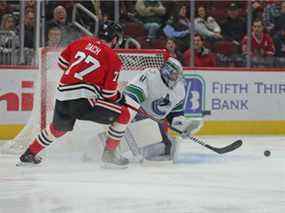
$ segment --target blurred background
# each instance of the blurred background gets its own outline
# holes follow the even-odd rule
[[[179,59],[184,66],[199,67],[284,67],[285,63],[285,2],[276,0],[268,0],[258,1],[254,0],[240,1],[197,1],[145,0],[112,1],[92,0],[71,0],[67,1],[43,0],[10,1],[0,0],[0,65],[37,65],[39,60],[37,55],[40,47],[60,48],[83,35],[96,35],[101,24],[108,20],[113,20],[120,23],[124,30],[124,42],[119,48],[144,49],[167,48],[171,55]]]

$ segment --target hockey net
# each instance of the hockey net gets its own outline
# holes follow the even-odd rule
[[[1,153],[10,154],[17,154],[23,151],[38,133],[42,129],[51,122],[53,114],[54,102],[55,102],[54,97],[57,83],[62,73],[57,64],[57,59],[61,49],[42,48],[40,52],[40,63],[39,68],[35,82],[35,91],[33,111],[29,120],[21,132],[12,140],[6,143]],[[127,82],[135,76],[139,72],[147,68],[160,68],[167,56],[166,50],[148,50],[128,49],[130,50],[122,49],[118,49],[116,50],[123,64],[123,65],[119,80],[123,84]],[[83,123],[82,131],[63,138],[64,141],[69,141],[68,144],[77,144],[69,142],[79,140],[84,140],[90,132],[85,130],[91,127],[85,128]],[[103,128],[98,125],[93,127],[98,130],[98,129]]]

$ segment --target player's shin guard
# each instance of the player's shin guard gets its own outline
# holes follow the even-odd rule
[[[41,131],[29,146],[29,150],[32,154],[36,155],[37,154],[41,151],[47,147],[56,139],[62,136],[66,133],[65,131],[61,131],[59,130],[51,123],[48,127],[42,130]]]

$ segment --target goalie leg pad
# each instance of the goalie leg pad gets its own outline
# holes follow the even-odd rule
[[[165,144],[161,142],[158,143],[152,144],[151,144],[144,147],[140,148],[140,153],[142,153],[144,158],[147,160],[152,160],[157,157],[160,156],[164,155],[165,153]]]

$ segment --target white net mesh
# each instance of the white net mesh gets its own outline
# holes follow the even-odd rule
[[[139,71],[143,70],[147,68],[160,68],[164,60],[164,52],[161,50],[156,50],[142,51],[135,50],[138,52],[132,52],[122,51],[122,50],[117,52],[120,58],[123,63],[123,71]]]
[[[57,64],[57,58],[60,50],[48,49],[41,49],[40,64],[35,83],[35,90],[34,105],[31,117],[23,129],[16,137],[16,138],[6,143],[1,151],[6,154],[13,153],[17,154],[23,151],[38,133],[44,127],[51,122],[53,114],[54,102],[54,96],[57,83],[60,77],[61,73]],[[123,66],[119,81],[122,82],[126,82],[133,78],[137,73],[147,68],[160,68],[166,56],[165,52],[161,50],[116,50],[123,63]],[[75,133],[71,136],[64,136],[62,140],[68,141],[69,147],[71,147],[71,137],[73,141],[82,139],[81,135],[75,135],[78,133]],[[86,138],[87,131],[83,134]],[[76,145],[73,149],[77,149]]]

